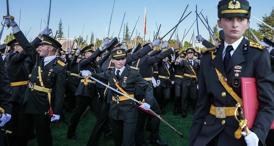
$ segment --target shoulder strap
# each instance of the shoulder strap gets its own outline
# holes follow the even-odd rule
[[[222,85],[228,93],[232,96],[235,101],[241,105],[242,105],[242,100],[233,89],[226,81],[224,77],[221,73],[216,67],[215,70],[217,74],[219,80]]]

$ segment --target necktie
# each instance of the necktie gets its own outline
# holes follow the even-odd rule
[[[120,77],[120,70],[117,70],[116,73],[116,77],[119,81]]]
[[[224,68],[227,73],[228,70],[228,66],[231,58],[231,54],[230,53],[233,49],[234,48],[230,45],[228,46],[227,47],[225,52],[224,63]]]

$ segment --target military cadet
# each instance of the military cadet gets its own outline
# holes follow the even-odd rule
[[[26,54],[32,58],[35,63],[31,70],[31,73],[23,102],[23,108],[24,112],[22,122],[25,125],[21,127],[25,133],[22,134],[19,141],[21,146],[26,146],[28,142],[28,132],[35,130],[38,146],[52,146],[52,140],[50,123],[60,120],[60,115],[62,111],[62,105],[64,96],[65,78],[65,63],[60,60],[56,55],[58,49],[62,47],[60,43],[54,39],[46,35],[39,35],[39,41],[30,44],[18,26],[13,19],[13,17],[6,17],[7,26],[11,26],[13,31],[14,36],[20,45],[25,50]],[[38,44],[38,47],[35,51],[36,45],[33,44]]]
[[[178,65],[183,59],[185,59],[184,53],[180,53],[176,59],[174,65],[175,72],[174,79],[175,97],[174,101],[173,114],[175,115],[180,114],[182,110],[181,105],[182,96],[183,94],[182,95],[183,81],[184,76],[183,73],[184,75],[183,69],[182,67]]]
[[[22,105],[24,97],[24,94],[28,84],[28,77],[30,73],[30,70],[33,65],[31,58],[24,52],[22,47],[20,46],[16,40],[17,39],[14,39],[7,43],[7,46],[9,46],[11,51],[10,51],[6,57],[6,64],[7,72],[10,82],[11,90],[11,94],[10,101],[12,105],[12,116],[13,118],[6,128],[13,132],[12,133],[11,135],[8,139],[9,141],[9,145],[14,146],[19,145],[17,140],[19,136],[18,132],[19,132],[18,126],[21,122],[23,108]]]
[[[267,38],[264,37],[263,42],[265,42],[268,50],[270,54],[271,64],[272,68],[272,72],[274,72],[274,42],[273,42]],[[273,141],[274,137],[274,129],[271,129],[268,134],[266,141],[266,145],[269,146],[270,146],[274,145],[274,139]]]
[[[66,56],[67,70],[66,87],[66,91],[65,96],[66,94],[64,101],[64,110],[68,112],[72,112],[75,107],[76,103],[76,101],[75,92],[79,84],[80,80],[81,79],[77,77],[72,75],[71,73],[77,74],[81,71],[79,71],[80,53],[80,48],[77,48],[76,51],[67,52]]]
[[[162,113],[165,113],[164,109],[167,104],[168,100],[169,102],[171,91],[171,79],[170,81],[171,74],[170,70],[171,68],[171,64],[169,60],[169,57],[164,57],[161,62],[158,62],[158,76],[160,83],[157,89],[156,88],[157,95],[156,97],[158,102],[159,102]],[[161,47],[163,48],[161,49],[167,49],[168,47],[168,42],[163,42]]]
[[[132,66],[136,69],[139,70],[140,73],[143,78],[147,81],[149,86],[147,89],[146,94],[148,101],[145,101],[151,105],[151,109],[155,111],[157,114],[161,114],[161,111],[159,105],[154,96],[153,91],[153,87],[152,83],[153,77],[153,66],[154,64],[159,62],[164,58],[168,56],[173,52],[172,49],[163,49],[162,51],[160,50],[153,50],[146,55],[136,61],[136,63]],[[137,146],[145,145],[145,136],[144,132],[145,128],[145,124],[148,118],[149,118],[151,123],[151,127],[150,142],[153,144],[160,146],[165,146],[168,144],[162,140],[159,133],[160,121],[157,117],[151,116],[141,111],[139,113],[137,127],[138,131],[136,133],[136,146],[139,145]],[[151,48],[157,44],[155,42],[151,44],[145,44],[147,45],[151,47]]]
[[[75,93],[76,99],[76,107],[71,118],[69,128],[68,126],[67,138],[71,139],[75,139],[76,137],[76,128],[78,124],[82,114],[84,113],[88,106],[90,107],[97,117],[99,106],[98,108],[99,102],[98,92],[97,90],[95,82],[91,80],[88,78],[92,73],[96,73],[96,66],[97,68],[96,58],[103,52],[103,48],[98,48],[95,52],[94,50],[94,46],[95,45],[91,44],[84,47],[81,51],[81,55],[82,53],[84,57],[79,63],[80,74],[84,77],[82,78],[77,88]]]
[[[7,72],[6,71],[4,62],[1,56],[0,58],[0,116],[0,126],[1,130],[0,135],[0,145],[3,146],[8,146],[5,141],[4,138],[6,133],[3,128],[4,125],[8,122],[9,122],[12,117],[11,115],[12,109],[11,110],[12,106],[11,103],[9,101],[10,95],[11,97],[9,86],[9,81],[7,76]]]
[[[124,96],[118,94],[111,90],[108,90],[107,97],[107,101],[110,105],[109,115],[113,132],[113,136],[114,140],[116,146],[135,146],[135,136],[138,113],[136,107],[136,103],[132,100]],[[111,52],[112,60],[111,60],[114,64],[114,68],[109,69],[103,73],[92,75],[99,78],[107,79],[110,86],[113,87],[122,92],[129,95],[129,96],[138,100],[143,100],[140,98],[144,98],[144,92],[147,87],[147,83],[140,75],[137,70],[131,68],[126,64],[126,60],[127,54],[125,49],[118,47]],[[146,109],[151,108],[146,102],[140,106]]]
[[[269,55],[268,51],[259,45],[255,45],[242,36],[249,26],[249,21],[251,9],[247,0],[220,0],[218,6],[218,26],[224,30],[224,42],[217,48],[203,54],[201,61],[201,66],[199,80],[199,96],[195,114],[194,113],[193,122],[190,134],[190,145],[193,146],[248,146],[257,146],[260,144],[265,144],[265,140],[274,116],[274,100],[273,96],[274,92],[273,88],[274,82],[273,74],[271,70]],[[242,99],[241,98],[241,77],[251,77],[256,79],[258,93],[259,107],[253,127],[249,130],[246,128],[244,116],[242,115],[241,108]],[[240,124],[237,120],[241,122]]]
[[[194,107],[196,103],[197,95],[197,78],[199,67],[199,62],[198,60],[194,58],[194,54],[196,51],[192,48],[187,48],[186,51],[186,59],[185,59],[178,63],[178,67],[179,66],[183,68],[183,77],[182,90],[181,107],[182,109],[181,116],[186,118],[187,114],[188,105],[192,105],[191,106],[194,111]]]

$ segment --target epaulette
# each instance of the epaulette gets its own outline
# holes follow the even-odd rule
[[[57,64],[58,64],[63,67],[66,65],[63,61],[59,60],[57,60]]]
[[[201,50],[201,54],[202,52],[203,54],[208,52],[212,52],[216,50],[216,47],[212,48],[210,48]]]
[[[265,48],[265,47],[258,43],[251,41],[250,42],[250,47],[256,48],[261,50]]]

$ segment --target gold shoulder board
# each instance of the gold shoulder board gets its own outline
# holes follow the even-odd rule
[[[63,67],[65,66],[65,63],[63,61],[59,60],[58,59],[57,64],[58,64]]]
[[[258,43],[254,42],[251,41],[250,43],[250,47],[256,48],[261,50],[264,49],[264,46],[263,46]]]

